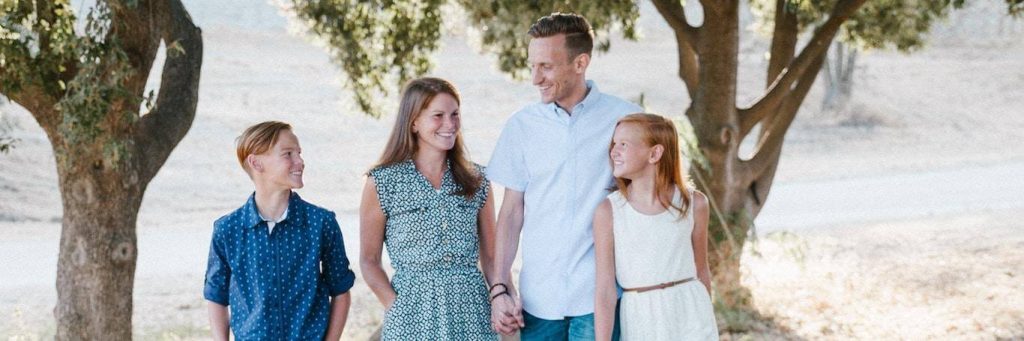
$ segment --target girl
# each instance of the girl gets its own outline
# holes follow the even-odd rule
[[[710,296],[710,274],[706,258],[708,210],[707,201],[703,194],[688,187],[681,172],[677,133],[672,122],[661,116],[650,114],[631,114],[618,121],[610,147],[610,158],[617,187],[597,209],[594,218],[594,230],[597,279],[595,299],[595,329],[597,340],[609,340],[613,328],[616,300],[616,279],[623,290],[620,308],[621,340],[718,340],[718,333]]]
[[[478,266],[478,259],[488,279],[492,277],[494,226],[494,213],[489,184],[480,166],[468,161],[460,133],[459,96],[452,83],[436,78],[422,78],[411,81],[404,89],[398,115],[385,150],[377,165],[369,172],[360,207],[361,270],[366,283],[386,308],[381,336],[383,340],[496,340],[497,336],[490,327],[490,308],[485,280]],[[390,283],[381,263],[381,250],[385,244],[395,272]]]

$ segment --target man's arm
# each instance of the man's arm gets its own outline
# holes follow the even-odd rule
[[[498,283],[504,284],[509,294],[496,297],[492,303],[492,323],[497,331],[507,335],[513,333],[524,325],[520,300],[511,280],[511,268],[518,250],[519,239],[523,225],[525,200],[523,192],[506,188],[503,198],[503,202],[499,212],[496,226],[495,255],[495,282],[491,283],[492,286]],[[492,296],[501,289],[496,289],[491,291]]]
[[[325,338],[328,341],[335,341],[340,339],[343,333],[344,327],[346,323],[351,301],[349,291],[343,294],[335,296],[331,299],[331,305],[328,328]]]
[[[211,301],[207,301],[208,305],[208,310],[213,340],[218,341],[229,341],[228,316],[228,307]]]

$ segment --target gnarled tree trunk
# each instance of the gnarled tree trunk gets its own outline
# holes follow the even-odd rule
[[[118,42],[106,47],[119,50],[106,56],[123,54],[125,61],[101,64],[99,79],[105,82],[117,78],[118,63],[127,63],[130,73],[118,84],[88,84],[84,86],[110,86],[114,91],[98,93],[110,99],[109,107],[91,111],[72,105],[61,105],[75,90],[64,90],[64,84],[70,84],[84,67],[78,57],[68,60],[51,53],[49,25],[33,26],[39,35],[39,54],[18,60],[26,64],[9,66],[41,71],[20,74],[19,83],[3,83],[0,92],[27,109],[45,131],[54,151],[63,206],[63,215],[57,278],[58,304],[54,311],[57,319],[56,340],[131,340],[132,295],[137,254],[136,217],[147,185],[191,126],[195,113],[202,56],[202,36],[179,0],[142,0],[131,2],[109,0],[104,3],[110,11],[110,28],[105,39]],[[168,46],[157,100],[148,114],[140,115],[139,110],[148,77],[161,42]],[[68,5],[41,1],[36,8],[39,19],[51,23],[58,16],[67,15]],[[12,71],[0,65],[0,73]]]
[[[751,310],[750,292],[741,286],[739,266],[742,248],[755,218],[765,203],[778,164],[783,138],[820,69],[829,45],[843,21],[863,4],[865,0],[840,0],[829,17],[799,54],[795,54],[798,30],[796,15],[785,11],[785,0],[777,0],[775,23],[767,75],[766,93],[748,108],[740,108],[736,102],[739,32],[739,0],[701,1],[705,21],[699,28],[687,22],[682,4],[677,0],[654,0],[655,6],[675,32],[679,55],[679,75],[685,84],[692,100],[686,114],[694,128],[699,147],[709,167],[705,168],[698,162],[693,162],[691,173],[699,189],[709,197],[712,215],[709,231],[711,242],[709,261],[715,286],[715,300],[720,312]],[[739,146],[746,136],[758,130],[756,151],[750,159],[739,158]],[[726,320],[727,330],[737,326]]]

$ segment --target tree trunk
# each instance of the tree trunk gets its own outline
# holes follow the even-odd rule
[[[17,91],[1,90],[31,112],[45,132],[54,150],[63,206],[63,215],[57,278],[58,303],[54,310],[57,325],[56,340],[130,340],[132,336],[132,309],[134,274],[137,256],[136,227],[137,215],[145,189],[191,126],[197,105],[203,51],[201,31],[195,26],[180,0],[137,1],[131,4],[115,3],[110,36],[117,38],[133,71],[122,84],[94,84],[124,95],[115,98],[97,120],[75,121],[79,117],[95,114],[90,112],[77,112],[78,106],[62,107],[58,105],[64,93],[50,93],[36,84],[66,82],[71,79],[35,78]],[[155,105],[145,116],[137,113],[151,66],[161,41],[168,46]]]
[[[63,206],[63,217],[57,279],[58,304],[55,310],[57,321],[56,340],[131,340],[132,296],[137,254],[136,233],[136,218],[145,184],[131,183],[130,179],[139,179],[138,172],[125,164],[110,165],[102,159],[102,146],[92,145],[58,154],[76,153],[74,162],[58,156],[58,168]],[[91,147],[92,154],[79,150]]]
[[[825,95],[822,104],[822,111],[841,111],[848,102],[852,94],[853,78],[852,78],[858,53],[858,49],[852,48],[841,42],[835,42],[823,66],[823,70],[822,74],[825,79]]]
[[[700,61],[699,80],[700,86],[687,113],[697,136],[699,146],[710,167],[705,169],[695,164],[690,168],[699,189],[708,196],[712,212],[712,218],[709,225],[710,247],[709,261],[714,279],[716,301],[731,309],[744,309],[749,307],[749,293],[740,286],[739,277],[740,253],[749,223],[749,219],[739,219],[746,216],[745,184],[749,183],[741,170],[741,161],[738,156],[740,141],[740,132],[736,106],[736,83],[738,64],[738,3],[734,1],[705,3],[705,18],[701,36],[714,39],[700,39],[699,47]]]

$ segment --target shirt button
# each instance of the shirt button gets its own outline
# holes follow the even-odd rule
[[[443,258],[445,262],[446,262],[450,263],[452,260],[452,255],[450,254],[445,254]]]
[[[447,237],[443,237],[442,239],[442,243],[446,245],[450,243],[450,239]]]
[[[443,221],[442,226],[442,228],[448,228],[448,224],[447,221]]]

